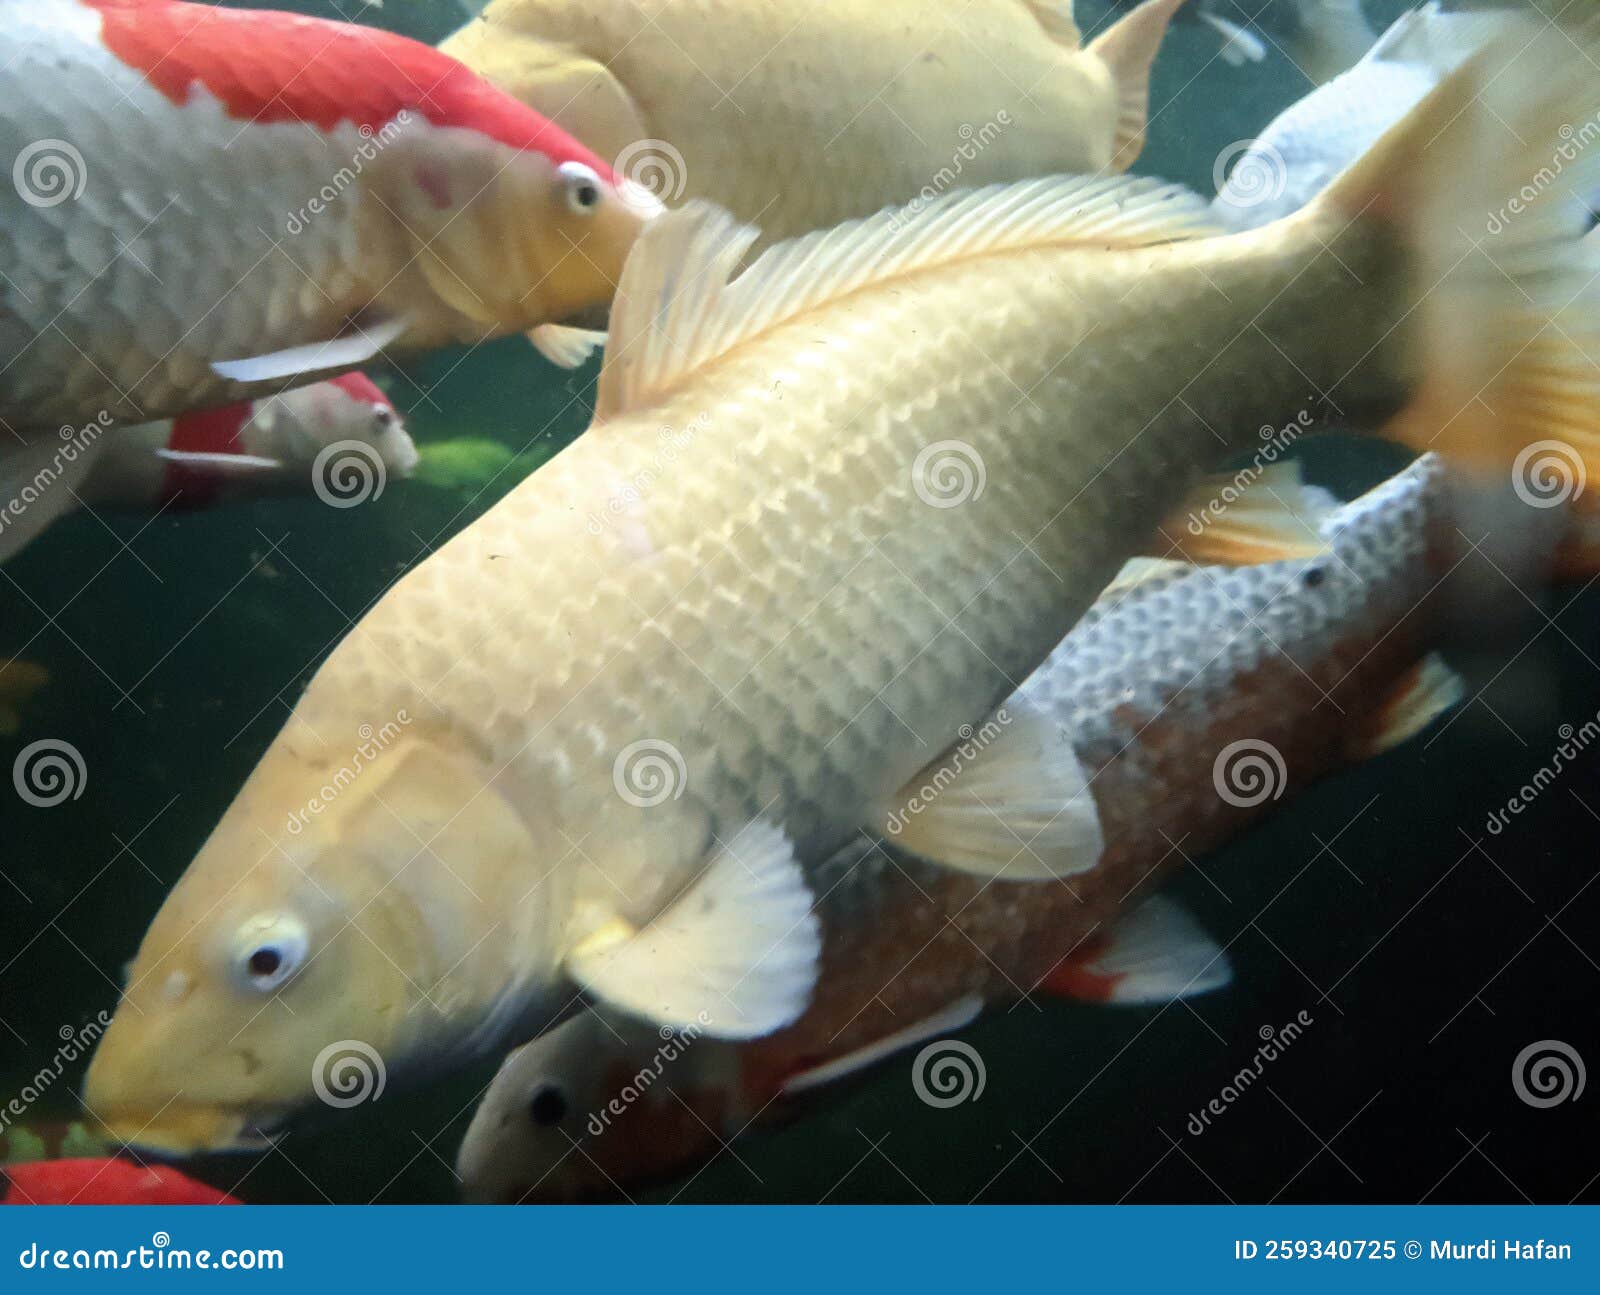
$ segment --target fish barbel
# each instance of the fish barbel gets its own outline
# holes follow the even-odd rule
[[[1205,238],[1201,199],[1148,180],[1052,178],[958,196],[777,246],[733,278],[756,234],[711,208],[680,209],[652,222],[623,275],[591,430],[394,586],[337,647],[148,930],[87,1077],[86,1102],[120,1137],[176,1150],[257,1144],[315,1098],[326,1049],[352,1039],[412,1075],[532,1033],[581,991],[661,1026],[703,1020],[714,1037],[754,1038],[794,1021],[811,999],[819,938],[803,865],[886,823],[906,783],[1033,672],[1202,472],[1328,397],[1350,420],[1477,453],[1496,469],[1541,435],[1595,445],[1596,374],[1580,347],[1600,321],[1581,296],[1588,264],[1566,233],[1563,185],[1488,240],[1468,238],[1454,213],[1516,191],[1533,149],[1591,97],[1587,65],[1566,35],[1519,40],[1452,78],[1304,213],[1260,232]],[[930,860],[965,873],[1044,882],[1093,869],[1106,842],[1075,749],[1053,725],[1031,723],[987,805],[918,819]],[[381,749],[352,758],[353,735],[386,731]]]
[[[497,0],[440,48],[576,135],[668,203],[700,197],[761,228],[764,242],[780,240],[948,190],[1059,172],[1124,171],[1144,146],[1150,68],[1179,0],[1151,0],[1083,47],[1070,0],[981,0],[935,9],[914,0],[766,0]]]
[[[430,47],[384,31],[312,18],[161,0],[0,0],[0,57],[7,91],[0,101],[0,150],[16,181],[0,189],[0,421],[23,433],[91,422],[139,423],[272,393],[297,380],[354,368],[380,351],[473,341],[552,324],[609,302],[628,247],[657,204],[623,195],[610,168],[557,127]]]
[[[969,1023],[979,1012],[1036,991],[1101,1002],[1160,1002],[1217,987],[1227,975],[1223,952],[1172,915],[1142,908],[1172,871],[1279,808],[1321,775],[1396,744],[1437,714],[1457,696],[1454,677],[1427,654],[1437,631],[1429,600],[1456,561],[1444,464],[1430,455],[1364,496],[1317,519],[1314,507],[1296,508],[1260,540],[1296,555],[1235,569],[1135,560],[1138,576],[1116,583],[1014,695],[970,734],[966,761],[943,759],[912,782],[918,798],[899,807],[884,847],[854,845],[811,871],[825,940],[814,1002],[796,1024],[761,1039],[732,1045],[686,1035],[664,1065],[656,1028],[588,1011],[511,1053],[480,1105],[457,1158],[466,1198],[500,1204],[608,1196],[693,1169],[749,1127],[795,1116],[801,1094]],[[1099,866],[1062,884],[990,883],[919,862],[898,847],[942,797],[986,794],[980,760],[1005,748],[1010,727],[1034,708],[1071,733],[1107,836]],[[1303,494],[1294,473],[1274,467],[1247,488],[1250,503]],[[1221,510],[1230,527],[1244,502]],[[1127,939],[1130,928],[1146,942],[1142,953]]]

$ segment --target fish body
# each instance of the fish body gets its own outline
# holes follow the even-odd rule
[[[986,883],[919,862],[895,846],[922,808],[960,790],[931,767],[913,782],[920,800],[901,807],[883,846],[851,847],[812,871],[824,936],[820,979],[813,1003],[795,1025],[737,1046],[689,1035],[663,1063],[655,1029],[589,1011],[512,1053],[480,1106],[461,1149],[458,1166],[468,1198],[502,1203],[610,1194],[692,1168],[751,1125],[793,1116],[816,1075],[860,1072],[873,1058],[955,1031],[983,1010],[1040,990],[1096,1000],[1116,999],[1118,985],[1093,973],[1096,947],[1182,863],[1227,841],[1320,777],[1398,737],[1395,717],[1437,714],[1438,705],[1403,706],[1436,629],[1429,598],[1451,566],[1451,510],[1442,462],[1431,456],[1321,521],[1322,553],[1232,569],[1174,564],[1130,589],[1109,591],[1013,696],[972,733],[969,745],[1001,747],[1016,716],[1035,708],[1071,734],[1106,832],[1106,851],[1097,867],[1062,884]],[[1187,971],[1164,984],[1160,1002],[1183,993]]]
[[[1429,93],[1448,73],[1489,42],[1503,25],[1505,15],[1445,12],[1434,2],[1403,15],[1353,67],[1328,81],[1280,114],[1238,159],[1212,207],[1221,224],[1235,230],[1258,228],[1299,210]]]
[[[1085,49],[1068,3],[1057,0],[984,0],[934,11],[912,0],[783,0],[755,5],[734,0],[497,0],[440,48],[571,131],[668,202],[698,198],[716,203],[776,241],[948,190],[1053,173],[1126,170],[1142,148],[1150,65],[1178,0],[1155,0]]]
[[[140,1165],[118,1158],[86,1158],[31,1162],[6,1166],[0,1173],[0,1205],[236,1205],[242,1203],[230,1195],[198,1181],[165,1164]]]
[[[389,345],[407,350],[531,329],[605,303],[646,207],[623,200],[609,167],[549,122],[429,47],[376,29],[290,15],[160,0],[0,0],[0,54],[8,89],[0,105],[0,151],[17,181],[0,191],[0,419],[25,433],[104,420],[129,425],[255,397],[297,378],[350,369]]]
[[[663,1026],[701,1022],[715,1038],[757,1038],[797,1019],[814,987],[819,937],[803,867],[886,823],[904,785],[1035,670],[1208,465],[1260,442],[1255,429],[1306,417],[1322,392],[1359,422],[1495,445],[1527,431],[1526,394],[1571,382],[1572,403],[1540,402],[1541,428],[1563,413],[1583,433],[1595,411],[1588,361],[1527,340],[1548,326],[1529,287],[1571,289],[1582,267],[1542,216],[1516,224],[1492,266],[1426,217],[1436,184],[1502,185],[1504,177],[1476,146],[1499,104],[1473,74],[1444,85],[1399,132],[1293,221],[1235,238],[1198,237],[1199,200],[1148,180],[1056,178],[963,195],[782,245],[733,278],[756,234],[703,207],[654,221],[623,274],[592,429],[389,590],[331,656],[151,926],[88,1074],[85,1101],[121,1136],[174,1149],[257,1144],[311,1098],[317,1059],[340,1040],[359,1040],[396,1072],[449,1064],[551,1020],[579,992]],[[988,804],[918,847],[952,870],[1042,882],[1092,871],[1108,838],[1093,808],[1073,745],[1036,716]],[[1535,134],[1566,119],[1576,68],[1514,113]],[[1467,342],[1445,329],[1458,294],[1495,301],[1517,299]],[[349,749],[363,725],[393,738],[357,771]]]
[[[420,460],[415,446],[387,395],[362,373],[352,373],[279,394],[130,427],[113,428],[96,421],[54,446],[44,441],[39,448],[39,474],[32,482],[18,476],[17,508],[0,511],[0,564],[10,560],[54,523],[81,505],[156,510],[201,508],[242,495],[313,489],[339,500],[341,473],[355,473],[361,481],[409,476]],[[33,463],[24,453],[12,461]]]
[[[81,492],[86,501],[98,505],[197,508],[227,496],[305,488],[313,485],[313,469],[324,451],[338,445],[337,453],[360,456],[372,470],[399,478],[408,477],[420,461],[417,450],[390,398],[365,375],[354,373],[251,402],[185,414],[164,422],[117,430],[107,441]]]

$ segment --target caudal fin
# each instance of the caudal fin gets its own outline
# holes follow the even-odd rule
[[[1503,483],[1542,444],[1558,442],[1582,478],[1600,470],[1600,311],[1591,256],[1578,239],[1580,196],[1600,180],[1600,135],[1600,83],[1591,60],[1600,49],[1593,22],[1574,32],[1515,20],[1506,34],[1453,73],[1322,195],[1304,214],[1330,234],[1354,224],[1388,225],[1398,236],[1411,271],[1405,315],[1393,332],[1415,339],[1409,364],[1417,395],[1382,434],[1420,450],[1436,450]]]
[[[1088,53],[1098,58],[1110,72],[1117,99],[1118,115],[1109,170],[1116,172],[1126,171],[1142,153],[1149,111],[1150,76],[1153,63],[1173,16],[1187,0],[1148,0],[1089,44]]]

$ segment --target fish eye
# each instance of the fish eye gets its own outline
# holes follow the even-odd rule
[[[528,1114],[534,1124],[544,1127],[550,1127],[559,1124],[567,1113],[568,1105],[567,1098],[559,1086],[547,1083],[542,1085],[533,1092],[528,1108]]]
[[[1322,567],[1313,566],[1304,571],[1302,579],[1306,588],[1314,589],[1322,585],[1326,577],[1326,573]]]
[[[390,429],[396,423],[396,415],[391,407],[383,406],[377,406],[373,413],[373,420],[376,430],[381,433]]]
[[[592,214],[600,205],[603,194],[602,180],[593,169],[579,162],[568,162],[560,165],[559,172],[565,185],[565,196],[568,207],[576,214],[585,215]]]
[[[288,981],[305,962],[309,942],[303,925],[295,918],[283,915],[254,917],[240,933],[236,971],[244,987],[260,993],[271,993]]]

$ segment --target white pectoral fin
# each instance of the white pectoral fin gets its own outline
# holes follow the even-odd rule
[[[216,374],[231,381],[247,384],[284,380],[357,367],[377,357],[385,347],[399,339],[409,327],[409,319],[397,317],[359,328],[336,338],[242,359],[214,362],[211,367]]]
[[[959,1031],[977,1019],[984,1007],[984,1000],[976,994],[965,996],[936,1013],[913,1024],[848,1053],[791,1076],[781,1086],[781,1096],[789,1098],[862,1072],[894,1054],[927,1041]]]
[[[1224,950],[1178,902],[1156,895],[1113,926],[1105,937],[1087,941],[1050,974],[1040,987],[1082,1001],[1124,1005],[1162,1004],[1223,988],[1232,981],[1232,970]]]
[[[899,791],[873,826],[894,843],[931,862],[963,872],[1010,881],[1031,881],[1067,877],[1094,868],[1106,845],[1087,774],[1072,745],[1071,732],[1040,711],[1014,700],[999,709],[982,727],[937,758]]]
[[[808,1006],[818,973],[821,939],[810,890],[791,844],[780,829],[759,821],[716,850],[698,879],[642,930],[617,918],[575,946],[567,956],[566,967],[576,981],[605,1004],[675,1029],[696,1029],[713,1038],[748,1039],[763,1036],[794,1022]]]
[[[281,460],[262,456],[213,452],[174,451],[168,448],[159,448],[155,455],[165,461],[232,480],[248,480],[267,475],[278,475],[286,470],[287,465]]]
[[[601,331],[551,324],[545,324],[528,331],[527,338],[543,356],[557,366],[568,369],[581,368],[605,343],[607,334]]]

